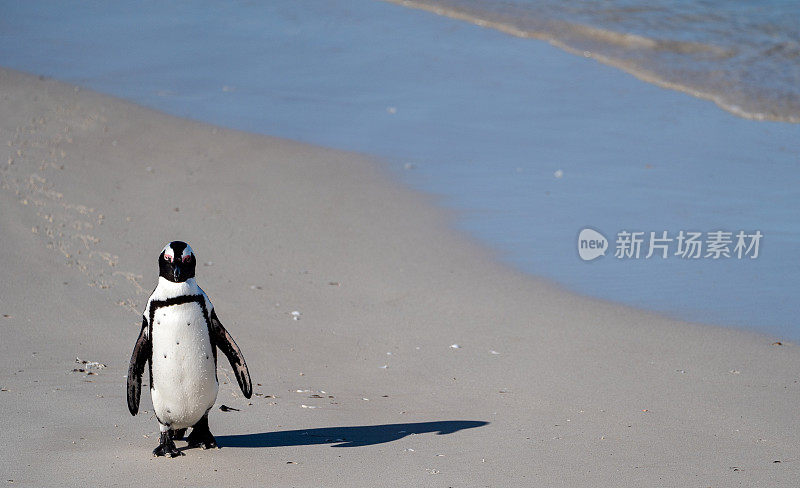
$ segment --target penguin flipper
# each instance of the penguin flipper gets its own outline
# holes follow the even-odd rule
[[[210,318],[211,324],[211,333],[213,342],[225,355],[228,359],[234,371],[237,381],[244,396],[249,399],[252,395],[252,385],[248,368],[244,358],[239,348],[230,334],[221,324],[216,314],[215,310],[212,310]]]
[[[142,328],[140,334],[135,345],[130,362],[127,380],[127,402],[130,413],[135,416],[138,412],[140,400],[142,375],[144,370],[144,367],[150,356],[151,347],[151,343],[147,333],[147,321],[143,317]]]

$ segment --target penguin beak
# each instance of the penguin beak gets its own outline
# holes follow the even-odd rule
[[[173,266],[172,270],[174,279],[176,282],[179,281],[181,273],[181,270],[179,266]]]

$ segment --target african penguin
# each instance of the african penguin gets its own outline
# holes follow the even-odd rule
[[[252,386],[248,369],[243,356],[235,341],[220,322],[208,297],[195,281],[196,260],[192,250],[186,242],[172,241],[164,247],[159,257],[159,273],[158,284],[149,299],[143,314],[141,330],[131,358],[127,380],[127,401],[131,415],[136,415],[139,407],[142,373],[147,362],[149,366],[151,398],[160,429],[160,442],[153,455],[174,457],[182,454],[176,447],[173,439],[181,439],[187,428],[193,427],[187,438],[189,448],[201,446],[205,449],[216,447],[216,442],[208,427],[208,413],[215,403],[218,391],[217,367],[217,347],[223,352],[230,362],[241,390],[247,399],[252,396]]]

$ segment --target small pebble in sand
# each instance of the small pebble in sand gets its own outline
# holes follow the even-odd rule
[[[293,320],[299,320],[301,315],[302,315],[301,312],[297,311],[292,311],[291,314]]]
[[[449,347],[451,348],[456,349],[458,349],[462,347],[458,344],[453,344]]]
[[[379,369],[387,369],[388,367],[388,365],[384,365],[379,367],[381,368]]]
[[[315,406],[311,406],[303,404],[300,406],[305,409],[313,409],[318,408]]]
[[[494,350],[490,350],[489,353],[493,355],[497,355],[501,354],[499,352]]]
[[[153,167],[151,166],[149,166],[144,169],[144,170],[148,172],[148,173],[152,173],[153,171]]]
[[[101,369],[106,368],[106,365],[95,361],[91,361],[83,360],[78,357],[77,356],[75,362],[84,365],[86,370],[97,369]]]

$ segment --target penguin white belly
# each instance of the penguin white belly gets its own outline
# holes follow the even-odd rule
[[[156,310],[152,320],[152,377],[151,393],[154,409],[158,419],[172,429],[178,429],[190,427],[197,423],[215,403],[218,391],[218,383],[214,358],[207,323],[201,305],[195,301],[181,304],[161,307]]]

